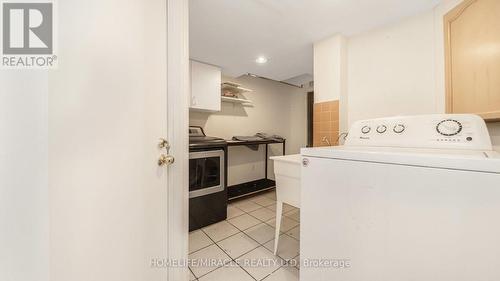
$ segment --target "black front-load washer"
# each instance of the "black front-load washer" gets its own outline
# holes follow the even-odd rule
[[[201,127],[189,127],[189,148],[190,152],[189,167],[189,232],[224,220],[228,217],[227,216],[227,144],[224,139],[212,137],[207,137]]]

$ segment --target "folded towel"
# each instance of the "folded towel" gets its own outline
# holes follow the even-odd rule
[[[258,133],[254,136],[235,136],[232,138],[233,140],[242,141],[253,141],[272,140],[282,142],[286,139],[278,135],[271,135],[264,133]]]
[[[263,138],[256,136],[235,136],[231,139],[241,141],[260,141],[264,140]]]
[[[258,133],[255,135],[264,139],[268,139],[282,142],[283,141],[286,139],[278,135],[269,135],[265,133]]]

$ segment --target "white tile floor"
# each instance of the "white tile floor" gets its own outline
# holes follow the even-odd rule
[[[228,207],[228,220],[191,232],[189,236],[189,258],[198,264],[190,265],[190,280],[207,281],[211,280],[224,281],[258,281],[262,280],[269,281],[294,281],[299,280],[299,265],[298,267],[300,236],[300,210],[288,205],[284,205],[278,256],[273,255],[275,225],[276,195],[274,191],[270,191],[230,203]]]

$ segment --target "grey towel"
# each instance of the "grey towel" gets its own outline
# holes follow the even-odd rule
[[[281,142],[285,140],[286,139],[278,135],[269,135],[265,133],[258,133],[255,135],[264,139],[279,141]]]
[[[241,141],[259,141],[264,140],[263,138],[256,136],[235,136],[231,139]]]

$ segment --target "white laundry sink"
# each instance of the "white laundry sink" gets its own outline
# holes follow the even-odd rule
[[[275,237],[274,254],[277,255],[280,233],[281,221],[283,210],[283,203],[286,203],[295,207],[300,208],[301,166],[301,157],[300,153],[295,155],[291,155],[271,157],[270,159],[274,161],[274,168],[276,184],[276,195],[277,199],[276,212],[276,218]]]
[[[293,155],[277,156],[269,158],[274,161],[274,168],[276,184],[276,191],[277,201],[289,204],[296,207],[300,208],[300,196],[301,174],[301,154],[297,154]]]

